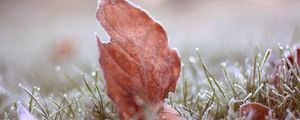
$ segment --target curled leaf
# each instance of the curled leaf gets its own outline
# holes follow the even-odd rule
[[[158,113],[160,108],[161,108],[163,99],[167,96],[168,92],[175,90],[180,71],[180,60],[176,51],[168,47],[168,41],[166,33],[162,26],[157,23],[153,20],[143,11],[137,8],[124,0],[100,0],[97,12],[97,19],[111,38],[110,42],[106,43],[101,42],[99,37],[97,36],[100,55],[99,61],[102,69],[107,86],[109,96],[113,101],[119,113],[120,119],[129,119],[134,118],[141,119],[146,117],[145,113]]]
[[[240,113],[243,119],[246,120],[267,120],[268,116],[271,111],[271,109],[263,105],[258,103],[253,102],[251,103],[247,103],[240,106]]]

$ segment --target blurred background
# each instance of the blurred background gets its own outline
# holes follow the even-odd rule
[[[109,39],[94,17],[97,6],[97,0],[0,0],[0,91],[10,91],[7,93],[17,93],[19,83],[26,85],[40,86],[46,91],[52,91],[66,89],[69,81],[64,80],[65,74],[78,80],[82,78],[75,78],[82,71],[94,70],[98,68],[98,54],[94,32],[98,32],[103,39]],[[195,48],[199,48],[202,55],[212,65],[226,60],[241,61],[247,57],[251,57],[256,52],[256,48],[263,50],[270,47],[276,51],[277,43],[290,44],[297,42],[300,38],[300,0],[146,0],[132,0],[131,2],[141,7],[149,13],[164,26],[169,36],[170,46],[178,49],[181,55],[183,61],[188,60],[189,56],[195,55]]]

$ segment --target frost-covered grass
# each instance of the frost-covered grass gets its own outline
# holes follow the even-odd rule
[[[272,50],[262,51],[257,51],[256,55],[247,59],[242,63],[222,63],[214,70],[205,64],[205,59],[201,57],[199,50],[196,50],[196,55],[189,58],[189,63],[183,66],[181,76],[177,84],[177,88],[175,93],[170,93],[168,98],[164,100],[174,108],[186,119],[226,119],[241,118],[239,111],[240,105],[249,102],[258,102],[274,110],[272,116],[278,119],[292,118],[299,118],[300,112],[300,81],[299,83],[300,71],[298,65],[289,63],[284,56],[282,47],[279,48],[281,52],[276,54],[280,54],[283,65],[279,68],[280,87],[276,87],[271,84],[272,76],[272,72],[275,68],[271,64],[269,58]],[[81,82],[71,79],[66,71],[65,75],[70,81],[74,88],[70,90],[50,94],[46,96],[41,91],[42,88],[32,86],[31,88],[20,86],[24,91],[24,101],[19,101],[24,104],[33,115],[40,119],[52,120],[63,119],[117,119],[117,115],[113,106],[106,93],[104,80],[97,69],[90,73],[82,73],[81,78]],[[0,113],[0,119],[16,119],[16,103],[5,108],[4,112]]]

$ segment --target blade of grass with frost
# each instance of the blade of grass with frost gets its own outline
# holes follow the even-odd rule
[[[199,94],[198,94],[192,107],[192,110],[194,110],[199,98]]]
[[[247,100],[251,98],[252,94],[253,93],[249,93],[243,100],[243,101],[245,104]]]
[[[252,79],[248,80],[250,79],[247,80],[246,87],[246,91],[249,93],[253,93],[255,90],[255,84],[256,76],[257,72],[259,72],[257,69],[257,65],[258,63],[257,62],[259,57],[257,52],[254,57],[253,64],[253,69],[252,73],[253,73]],[[244,93],[247,95],[247,93],[245,92]],[[242,87],[237,87],[240,88]],[[242,90],[245,91],[244,89]]]
[[[43,114],[42,114],[45,118],[45,119],[49,120],[49,116],[46,111],[44,107],[43,109],[43,107],[35,97],[30,93],[28,89],[21,85],[21,86],[26,93],[30,95],[40,108],[41,109]]]
[[[97,85],[96,83],[95,86],[95,87],[98,93],[100,101],[100,106],[101,108],[100,109],[102,114],[100,114],[103,119],[105,115],[104,111],[105,113],[105,109],[103,105],[103,101],[101,93],[98,86]]]
[[[71,105],[75,103],[80,102],[85,99],[81,99],[77,101],[72,101],[72,102],[68,104],[63,106],[52,114],[51,113],[50,118],[53,118],[56,114],[60,112]]]
[[[103,86],[105,85],[104,80],[103,78],[99,76],[99,70],[96,70],[95,73],[94,77],[91,77],[94,79],[95,83],[98,83],[99,80]]]
[[[259,92],[263,87],[265,85],[261,84],[252,95],[251,98],[253,98],[258,95]]]
[[[69,75],[66,74],[68,73],[63,72],[64,77],[75,85],[76,88],[82,93],[84,93],[79,84],[72,79]]]
[[[179,114],[180,116],[184,116],[184,113],[183,115],[182,110],[183,109],[179,108],[180,107],[176,105],[174,108]]]
[[[254,65],[257,65],[257,74],[258,80],[258,84],[261,84],[262,75],[261,77],[262,70],[262,66],[263,62],[261,60],[260,54],[261,55],[259,51],[257,54],[257,63]]]
[[[229,84],[231,89],[233,92],[234,96],[237,96],[237,93],[233,86],[233,84],[232,84],[230,79],[229,78],[228,72],[226,68],[226,64],[222,64],[221,66],[223,67],[223,71],[224,71],[225,78]]]
[[[257,69],[258,73],[257,74],[258,76],[258,84],[261,84],[261,74],[260,70],[261,72],[260,66],[257,67],[258,71]]]
[[[96,102],[92,99],[91,100],[96,108],[97,111],[99,115],[101,120],[104,119],[105,119],[105,114],[102,108],[99,108]]]
[[[213,76],[208,70],[206,66],[203,61],[202,57],[201,57],[199,49],[196,49],[196,51],[200,60],[200,62],[204,71],[210,86],[214,93],[215,91],[215,89],[212,84],[211,81],[213,81],[221,93],[224,98],[228,101],[228,99],[224,92],[220,86],[216,81]]]
[[[211,78],[210,76],[211,81],[213,81],[221,93],[223,97],[224,97],[227,102],[228,100],[228,99],[222,88],[221,88],[219,84],[214,77],[210,74]]]
[[[211,94],[207,92],[206,96],[211,99],[212,99],[213,102],[217,104],[217,106],[222,106],[222,105],[219,98],[217,96],[215,92],[212,93],[214,94]],[[224,109],[221,109],[222,112],[225,113]]]
[[[182,78],[184,83],[183,84],[183,102],[184,106],[187,106],[187,95],[188,97],[187,88],[187,81],[184,76],[185,70],[183,65],[182,72]]]
[[[72,105],[73,104],[77,102],[76,101],[72,101],[72,104],[71,105],[70,105],[66,108],[68,108],[67,116],[69,116],[66,118],[70,118],[75,117],[75,115],[74,111],[72,107]],[[67,100],[66,101],[67,103],[71,103]]]
[[[97,84],[99,80],[99,71],[97,71],[96,70],[94,79],[95,81],[95,87],[98,93],[99,98],[100,98],[102,105],[103,108],[103,102],[101,93],[99,88]],[[101,84],[105,85],[104,84],[103,79],[100,79]]]
[[[262,61],[261,60],[261,53],[262,53],[258,47],[256,47],[257,53],[256,51],[257,55],[258,59],[257,58],[258,61],[256,62],[260,65],[257,66],[261,66]]]
[[[50,112],[48,106],[44,97],[44,96],[40,90],[40,88],[36,88],[39,93],[40,97],[41,96],[44,103],[45,109],[48,115],[50,114]]]
[[[197,48],[196,47],[196,51],[200,61],[200,63],[203,69],[209,84],[211,89],[213,90],[214,93],[215,91],[215,90],[210,80],[209,81],[209,76],[208,71],[204,63],[200,54],[200,50]]]
[[[234,85],[235,87],[240,89],[242,92],[243,93],[246,95],[247,95],[247,91],[240,86],[241,85],[235,84]]]
[[[183,106],[185,110],[186,109],[189,113],[191,117],[192,116],[197,115],[195,116],[200,117],[200,115],[199,115],[194,111],[192,110],[190,106],[188,107]]]
[[[205,107],[202,112],[200,116],[201,116],[200,119],[202,119],[202,117],[208,108],[212,105],[213,101],[213,96],[214,98],[215,94],[214,92],[212,99],[211,97],[208,102],[205,106]]]
[[[94,104],[96,108],[99,112],[100,117],[105,118],[105,116],[103,102],[100,90],[98,86],[97,85],[96,83],[95,85],[96,90],[98,93],[100,101],[100,107],[101,105],[100,109],[99,107],[93,99],[91,99]],[[92,95],[94,99],[98,99],[97,98],[95,94],[92,90],[90,86],[87,82],[85,78],[84,73],[82,73],[82,76],[85,84],[88,89],[88,90]],[[97,84],[97,79],[94,79],[95,81]]]
[[[203,110],[201,105],[200,107],[200,103],[197,103],[197,107],[199,119],[201,119],[202,115],[201,117],[202,112],[204,109]]]
[[[34,98],[30,97],[29,104],[29,108],[28,108],[30,113],[32,113],[33,109],[33,99]],[[33,96],[34,95],[35,89],[33,87],[32,92]]]
[[[170,104],[172,108],[174,107],[174,103],[172,97],[174,95],[169,95]]]
[[[292,57],[293,61],[294,61],[292,66],[294,66],[296,72],[294,72],[298,74],[296,75],[295,73],[295,75],[297,79],[296,81],[292,80],[295,82],[293,83],[297,85],[295,86],[299,86],[297,87],[300,88],[300,83],[299,85],[300,81],[299,79],[300,77],[297,78],[298,75],[299,77],[300,73],[300,69],[298,63],[298,57],[300,57],[300,56],[295,55],[292,51],[290,47],[288,50],[289,50],[291,56],[294,56]]]
[[[18,103],[17,107],[17,111],[18,119],[21,120],[37,120],[24,106],[20,103]]]
[[[95,73],[94,77],[92,74],[92,76],[96,83],[98,82],[99,74],[99,72],[97,71],[93,72]]]
[[[268,49],[265,54],[262,62],[260,70],[261,70],[261,73],[263,69],[265,64],[268,60],[270,56],[272,51],[270,50],[272,49]]]
[[[56,101],[55,100],[51,98],[50,101],[55,104],[58,108],[56,109],[60,109],[62,106],[65,99],[65,98],[64,96],[60,103],[56,103]],[[57,119],[60,114],[58,113],[56,114],[54,119],[57,120]],[[63,112],[67,113],[68,112],[64,110]]]
[[[77,107],[77,111],[81,114],[78,114],[79,116],[82,115],[82,108],[79,102],[77,97],[74,97],[74,102],[75,100]]]
[[[86,86],[88,89],[88,90],[92,96],[92,97],[96,99],[97,98],[93,91],[92,90],[90,86],[87,82],[85,78],[84,73],[82,73],[82,77]]]
[[[279,45],[278,45],[280,52],[282,56],[285,60],[288,65],[291,69],[296,78],[297,78],[298,82],[300,82],[299,76],[297,75],[295,70],[293,66],[289,60],[288,60],[284,54],[283,49],[283,47]]]
[[[193,117],[193,113],[190,106],[186,106],[188,107],[186,108],[188,111],[191,117],[192,115]]]
[[[95,74],[93,78],[95,82],[95,84],[93,84],[95,88],[97,93],[98,93],[100,105],[100,107],[98,106],[96,102],[92,99],[92,101],[94,105],[98,111],[101,119],[105,119],[105,109],[103,103],[103,99],[99,88],[98,85],[97,86],[99,80],[98,79],[99,76],[97,75],[99,75],[98,72],[95,72]],[[91,93],[91,87],[88,87],[89,86],[84,78],[85,81],[84,81],[89,90]],[[95,96],[94,92],[92,92],[93,95],[96,100],[96,94]]]

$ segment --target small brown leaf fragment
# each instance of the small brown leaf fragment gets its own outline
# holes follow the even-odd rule
[[[271,111],[271,109],[259,103],[252,102],[250,103],[246,103],[240,106],[240,113],[243,119],[246,120],[267,120],[268,118],[268,116]]]
[[[162,26],[157,23],[153,20],[143,11],[137,8],[124,0],[100,0],[98,9],[96,15],[99,22],[111,38],[109,43],[102,43],[97,35],[100,56],[99,60],[107,86],[109,96],[113,101],[119,113],[120,119],[145,119],[145,113],[157,113],[156,119],[158,116],[159,109],[162,107],[163,99],[167,97],[168,92],[172,92],[176,89],[176,84],[180,71],[180,60],[176,51],[168,47],[168,41],[166,33]]]

